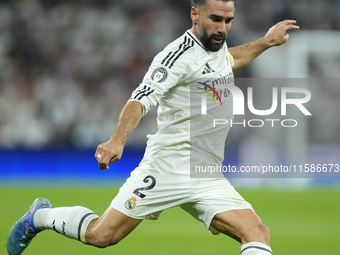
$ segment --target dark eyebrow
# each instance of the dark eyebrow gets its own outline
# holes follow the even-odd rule
[[[212,18],[216,18],[214,19],[218,18],[216,19],[222,19],[224,18],[220,16],[215,14],[210,14],[209,17]]]
[[[215,14],[210,14],[209,17],[215,19],[219,19],[223,20],[223,17]],[[235,18],[233,17],[229,17],[231,18],[227,18],[226,21],[230,22],[231,21]]]

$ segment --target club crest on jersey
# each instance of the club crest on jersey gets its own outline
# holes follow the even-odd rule
[[[137,199],[135,197],[131,197],[131,199],[128,199],[125,203],[125,207],[129,210],[131,210],[135,208]]]
[[[168,75],[167,70],[161,67],[158,67],[160,68],[155,69],[151,76],[152,80],[156,82],[161,82],[165,81]]]

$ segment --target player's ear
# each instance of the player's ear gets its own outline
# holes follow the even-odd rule
[[[191,10],[191,18],[193,22],[194,25],[197,25],[198,24],[199,16],[199,11],[196,7],[192,7]]]

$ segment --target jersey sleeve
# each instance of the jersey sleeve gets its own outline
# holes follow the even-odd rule
[[[147,72],[142,82],[132,93],[132,95],[128,102],[133,101],[137,101],[141,103],[143,108],[143,116],[157,104],[164,94],[168,92],[168,90],[177,85],[183,78],[185,71],[185,61],[183,57],[176,59],[175,55],[171,58],[172,52],[168,50],[164,50],[157,55],[154,59]]]

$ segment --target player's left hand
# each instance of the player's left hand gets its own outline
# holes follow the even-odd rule
[[[298,23],[294,20],[285,20],[283,21],[278,23],[270,28],[264,38],[269,46],[278,46],[283,44],[288,41],[290,35],[286,32],[289,30],[296,30],[300,27],[294,24]]]

